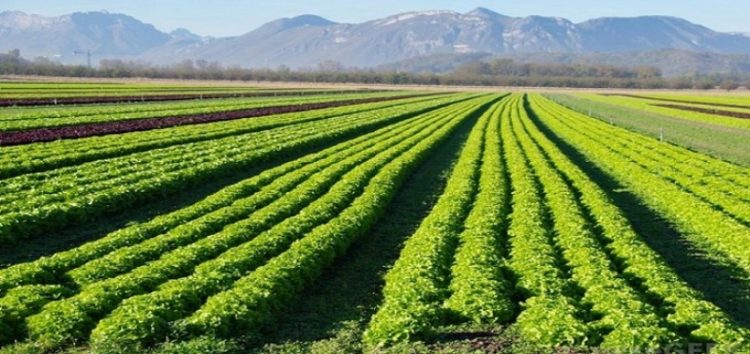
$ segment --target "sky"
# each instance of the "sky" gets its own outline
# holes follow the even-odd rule
[[[220,36],[240,35],[256,28],[265,23],[281,17],[290,17],[303,14],[316,14],[337,22],[358,23],[403,12],[437,9],[445,9],[465,12],[480,6],[485,7],[502,14],[513,16],[539,15],[564,17],[576,22],[598,17],[611,16],[665,15],[681,17],[719,31],[728,32],[750,32],[750,0],[744,0],[562,0],[488,0],[484,1],[434,0],[383,0],[375,1],[353,0],[323,0],[317,1],[285,0],[75,0],[71,1],[51,0],[0,0],[0,11],[15,10],[44,15],[60,15],[78,11],[95,11],[104,10],[130,15],[144,22],[154,24],[159,30],[170,31],[181,26],[201,35]]]

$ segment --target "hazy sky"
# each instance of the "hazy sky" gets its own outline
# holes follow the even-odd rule
[[[359,22],[407,11],[434,9],[448,9],[464,12],[479,6],[486,7],[500,13],[513,16],[539,15],[560,16],[577,22],[596,17],[610,16],[665,15],[681,17],[719,31],[732,32],[750,32],[750,0],[619,0],[615,1],[597,0],[497,0],[493,1],[423,0],[381,0],[377,1],[343,0],[296,1],[292,0],[257,0],[251,1],[229,0],[0,0],[0,11],[17,10],[46,15],[58,15],[78,11],[106,10],[131,15],[162,30],[169,31],[179,27],[185,27],[201,35],[225,36],[242,34],[274,19],[309,13],[316,14],[338,22]]]

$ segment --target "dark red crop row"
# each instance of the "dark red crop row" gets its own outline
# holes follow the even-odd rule
[[[311,95],[333,93],[360,92],[377,92],[380,90],[365,90],[333,91],[284,91],[225,93],[199,94],[146,95],[136,95],[97,97],[93,96],[89,97],[71,97],[49,98],[22,98],[0,99],[0,107],[17,106],[56,105],[85,104],[118,103],[135,102],[169,101],[178,100],[207,99],[242,97],[262,97],[285,96],[294,96]]]
[[[630,94],[601,94],[604,96],[617,96],[634,98],[651,100],[674,103],[694,104],[714,106],[721,107],[749,109],[750,105],[733,104],[712,102],[713,103],[706,102],[694,101],[686,99],[674,99],[670,98],[654,97],[642,95]]]
[[[695,112],[710,114],[714,115],[718,115],[735,118],[746,119],[750,119],[750,113],[746,113],[714,109],[672,104],[653,104],[651,105],[662,107]]]
[[[94,136],[164,128],[182,125],[207,123],[212,122],[304,111],[349,105],[360,104],[432,95],[434,94],[414,94],[410,95],[364,98],[338,101],[267,107],[209,113],[164,117],[137,119],[120,121],[93,123],[50,128],[42,128],[22,131],[0,132],[0,146],[16,145],[65,139],[80,138]]]

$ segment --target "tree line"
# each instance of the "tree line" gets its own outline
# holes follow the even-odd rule
[[[105,78],[132,78],[224,80],[326,83],[339,83],[480,86],[551,87],[563,87],[578,88],[707,89],[720,88],[730,90],[740,87],[750,87],[750,75],[729,75],[723,74],[687,76],[664,78],[658,68],[650,67],[626,68],[604,65],[518,63],[510,59],[497,59],[486,62],[478,61],[462,64],[451,72],[443,74],[401,72],[369,69],[347,68],[335,61],[323,62],[312,68],[298,69],[293,70],[284,66],[273,69],[251,69],[234,66],[225,67],[216,62],[201,60],[188,60],[170,65],[158,66],[143,62],[112,59],[101,60],[98,66],[64,65],[42,57],[31,60],[23,59],[17,49],[0,55],[0,74]]]

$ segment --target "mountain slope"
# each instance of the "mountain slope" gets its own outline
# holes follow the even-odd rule
[[[750,54],[750,37],[742,34],[720,33],[682,19],[662,16],[647,16],[631,18],[603,18],[577,23],[558,17],[531,16],[520,18],[505,16],[485,8],[478,8],[470,12],[438,11],[409,12],[357,24],[337,23],[315,15],[306,15],[275,20],[243,35],[221,38],[200,37],[182,29],[168,34],[128,16],[103,12],[78,13],[57,17],[45,17],[17,12],[0,12],[0,52],[18,48],[24,57],[45,56],[68,62],[82,62],[82,58],[70,55],[75,50],[91,50],[95,60],[106,58],[141,59],[157,64],[167,64],[185,60],[204,60],[245,67],[276,67],[284,65],[294,68],[312,67],[323,61],[336,61],[348,67],[374,67],[426,57],[442,58],[443,66],[450,66],[449,58],[491,55],[523,57],[541,53],[553,53],[557,56],[602,53],[601,58],[620,56],[626,60],[629,53],[659,52],[669,50],[709,53],[713,56]],[[658,55],[641,55],[639,60],[654,60],[664,63]],[[687,57],[672,54],[671,58]],[[718,62],[714,56],[709,61]],[[643,66],[651,63],[637,62]]]
[[[750,44],[745,36],[717,33],[707,28],[678,18],[659,16],[646,16],[633,18],[604,18],[592,20],[581,23],[578,27],[586,33],[584,46],[591,52],[616,52],[652,49],[675,49],[722,53],[733,53],[750,54]]]
[[[90,51],[95,58],[138,55],[148,50],[166,44],[172,37],[158,30],[151,25],[145,24],[129,16],[102,12],[75,13],[57,17],[45,17],[17,12],[1,12],[0,17],[0,52],[19,48],[24,56],[29,57],[43,56],[58,59],[63,62],[81,62],[81,58],[76,58],[71,52],[76,51]]]
[[[681,19],[661,16],[648,16],[632,18],[601,18],[577,24],[563,18],[534,16],[519,18],[505,16],[484,8],[479,8],[463,14],[451,11],[408,12],[359,24],[341,24],[314,17],[299,17],[274,21],[244,35],[207,43],[179,53],[163,53],[162,57],[152,59],[160,61],[167,57],[196,58],[221,61],[226,64],[253,67],[272,67],[283,65],[294,67],[311,66],[326,60],[335,60],[347,66],[370,67],[424,56],[475,53],[485,53],[511,55],[535,53],[574,53],[646,51],[672,49],[725,54],[750,54],[750,38],[744,35],[719,33]]]
[[[503,54],[495,55],[488,53],[450,54],[437,54],[412,58],[378,66],[378,70],[417,73],[449,73],[463,64],[477,61],[490,62],[496,59],[510,59],[517,63],[589,65],[608,65],[618,67],[642,67],[646,66],[658,68],[664,77],[673,77],[683,75],[701,75],[718,74],[733,75],[750,73],[750,55],[734,54],[722,54],[674,49],[665,49],[661,50],[616,52],[572,53],[535,53]]]

